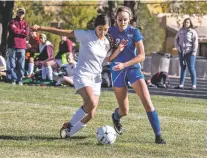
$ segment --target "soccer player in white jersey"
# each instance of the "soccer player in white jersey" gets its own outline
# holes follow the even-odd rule
[[[102,78],[101,80],[102,64],[110,48],[109,42],[105,35],[107,34],[109,27],[109,20],[107,16],[103,15],[98,15],[95,20],[95,30],[66,30],[49,27],[34,25],[32,29],[37,30],[45,31],[56,34],[61,36],[74,37],[77,39],[80,44],[79,55],[77,64],[73,74],[74,84],[76,91],[80,94],[83,99],[83,105],[79,108],[75,114],[69,122],[63,124],[63,128],[61,130],[61,137],[63,138],[72,136],[76,133],[81,129],[86,126],[89,120],[94,117],[95,112],[99,101],[99,97],[100,93]]]
[[[130,21],[132,18],[132,14],[131,10],[127,7],[122,7],[117,9],[116,18],[117,26],[112,27],[109,29],[109,33],[118,46],[120,47],[113,52],[111,56],[109,56],[109,61],[111,61],[112,84],[117,99],[118,105],[118,109],[117,107],[112,115],[112,119],[114,124],[115,129],[118,134],[122,134],[122,126],[120,122],[121,117],[127,115],[129,110],[129,103],[127,93],[127,82],[129,81],[142,102],[146,111],[147,115],[155,134],[155,143],[160,144],[164,144],[166,143],[161,136],[160,124],[159,122],[158,115],[152,103],[149,92],[146,85],[143,74],[141,72],[141,67],[140,63],[145,59],[144,45],[142,40],[143,38],[139,30],[129,25]],[[127,44],[121,46],[119,43],[124,40],[127,41]]]

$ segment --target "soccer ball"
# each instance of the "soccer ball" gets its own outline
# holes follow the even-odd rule
[[[97,140],[99,143],[104,144],[111,144],[115,142],[117,135],[113,127],[109,126],[106,125],[106,126],[99,127],[97,130],[97,135],[96,133]]]

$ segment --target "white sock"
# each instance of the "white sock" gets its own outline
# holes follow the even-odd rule
[[[89,114],[85,113],[82,107],[82,105],[77,111],[70,121],[69,121],[72,126],[74,126],[79,122],[86,116]]]
[[[61,85],[61,79],[58,79],[56,83],[56,86]]]
[[[87,124],[85,124],[80,121],[81,122],[79,122],[74,126],[71,128],[69,135],[71,137],[76,133],[82,129],[82,128],[86,127]]]
[[[31,75],[33,73],[34,69],[34,63],[29,63],[28,66],[28,75]]]
[[[42,66],[42,79],[45,80],[46,80],[47,74],[47,70],[45,66]]]
[[[47,66],[47,72],[48,78],[49,80],[53,80],[53,71],[51,66]]]

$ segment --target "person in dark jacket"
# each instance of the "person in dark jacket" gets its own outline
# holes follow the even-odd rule
[[[168,73],[163,71],[162,71],[160,72],[159,72],[152,76],[151,81],[151,83],[155,85],[160,88],[166,88],[170,86],[170,81],[168,75]]]
[[[40,37],[40,43],[38,45],[37,52],[40,54],[33,60],[36,62],[34,62],[36,66],[41,67],[42,71],[42,80],[46,80],[47,79],[52,81],[53,79],[53,71],[51,66],[47,65],[47,62],[54,59],[54,52],[53,45],[47,40],[47,36],[44,34],[40,34],[39,39]]]
[[[8,55],[10,67],[9,73],[11,76],[11,82],[14,86],[17,82],[19,85],[23,85],[23,80],[25,69],[24,71],[25,63],[25,58],[26,42],[26,38],[29,34],[30,28],[29,29],[29,25],[24,19],[24,17],[26,12],[24,8],[20,8],[17,10],[17,14],[15,18],[10,21],[9,26],[8,49]]]

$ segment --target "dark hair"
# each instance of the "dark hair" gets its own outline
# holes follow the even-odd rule
[[[188,20],[190,21],[190,28],[193,28],[194,27],[190,18],[186,18],[183,22],[183,29],[185,27],[187,19]]]
[[[98,15],[95,20],[94,25],[94,27],[96,27],[100,25],[106,25],[106,24],[110,25],[110,22],[108,16],[101,14],[102,15]]]
[[[131,20],[132,18],[133,20],[133,17],[131,9],[128,7],[125,6],[118,8],[116,12],[116,16],[117,18],[118,13],[123,11],[128,13]]]
[[[118,47],[117,43],[115,41],[108,32],[105,37],[108,39],[110,46],[110,48],[107,53],[112,52],[110,51],[114,52]]]

